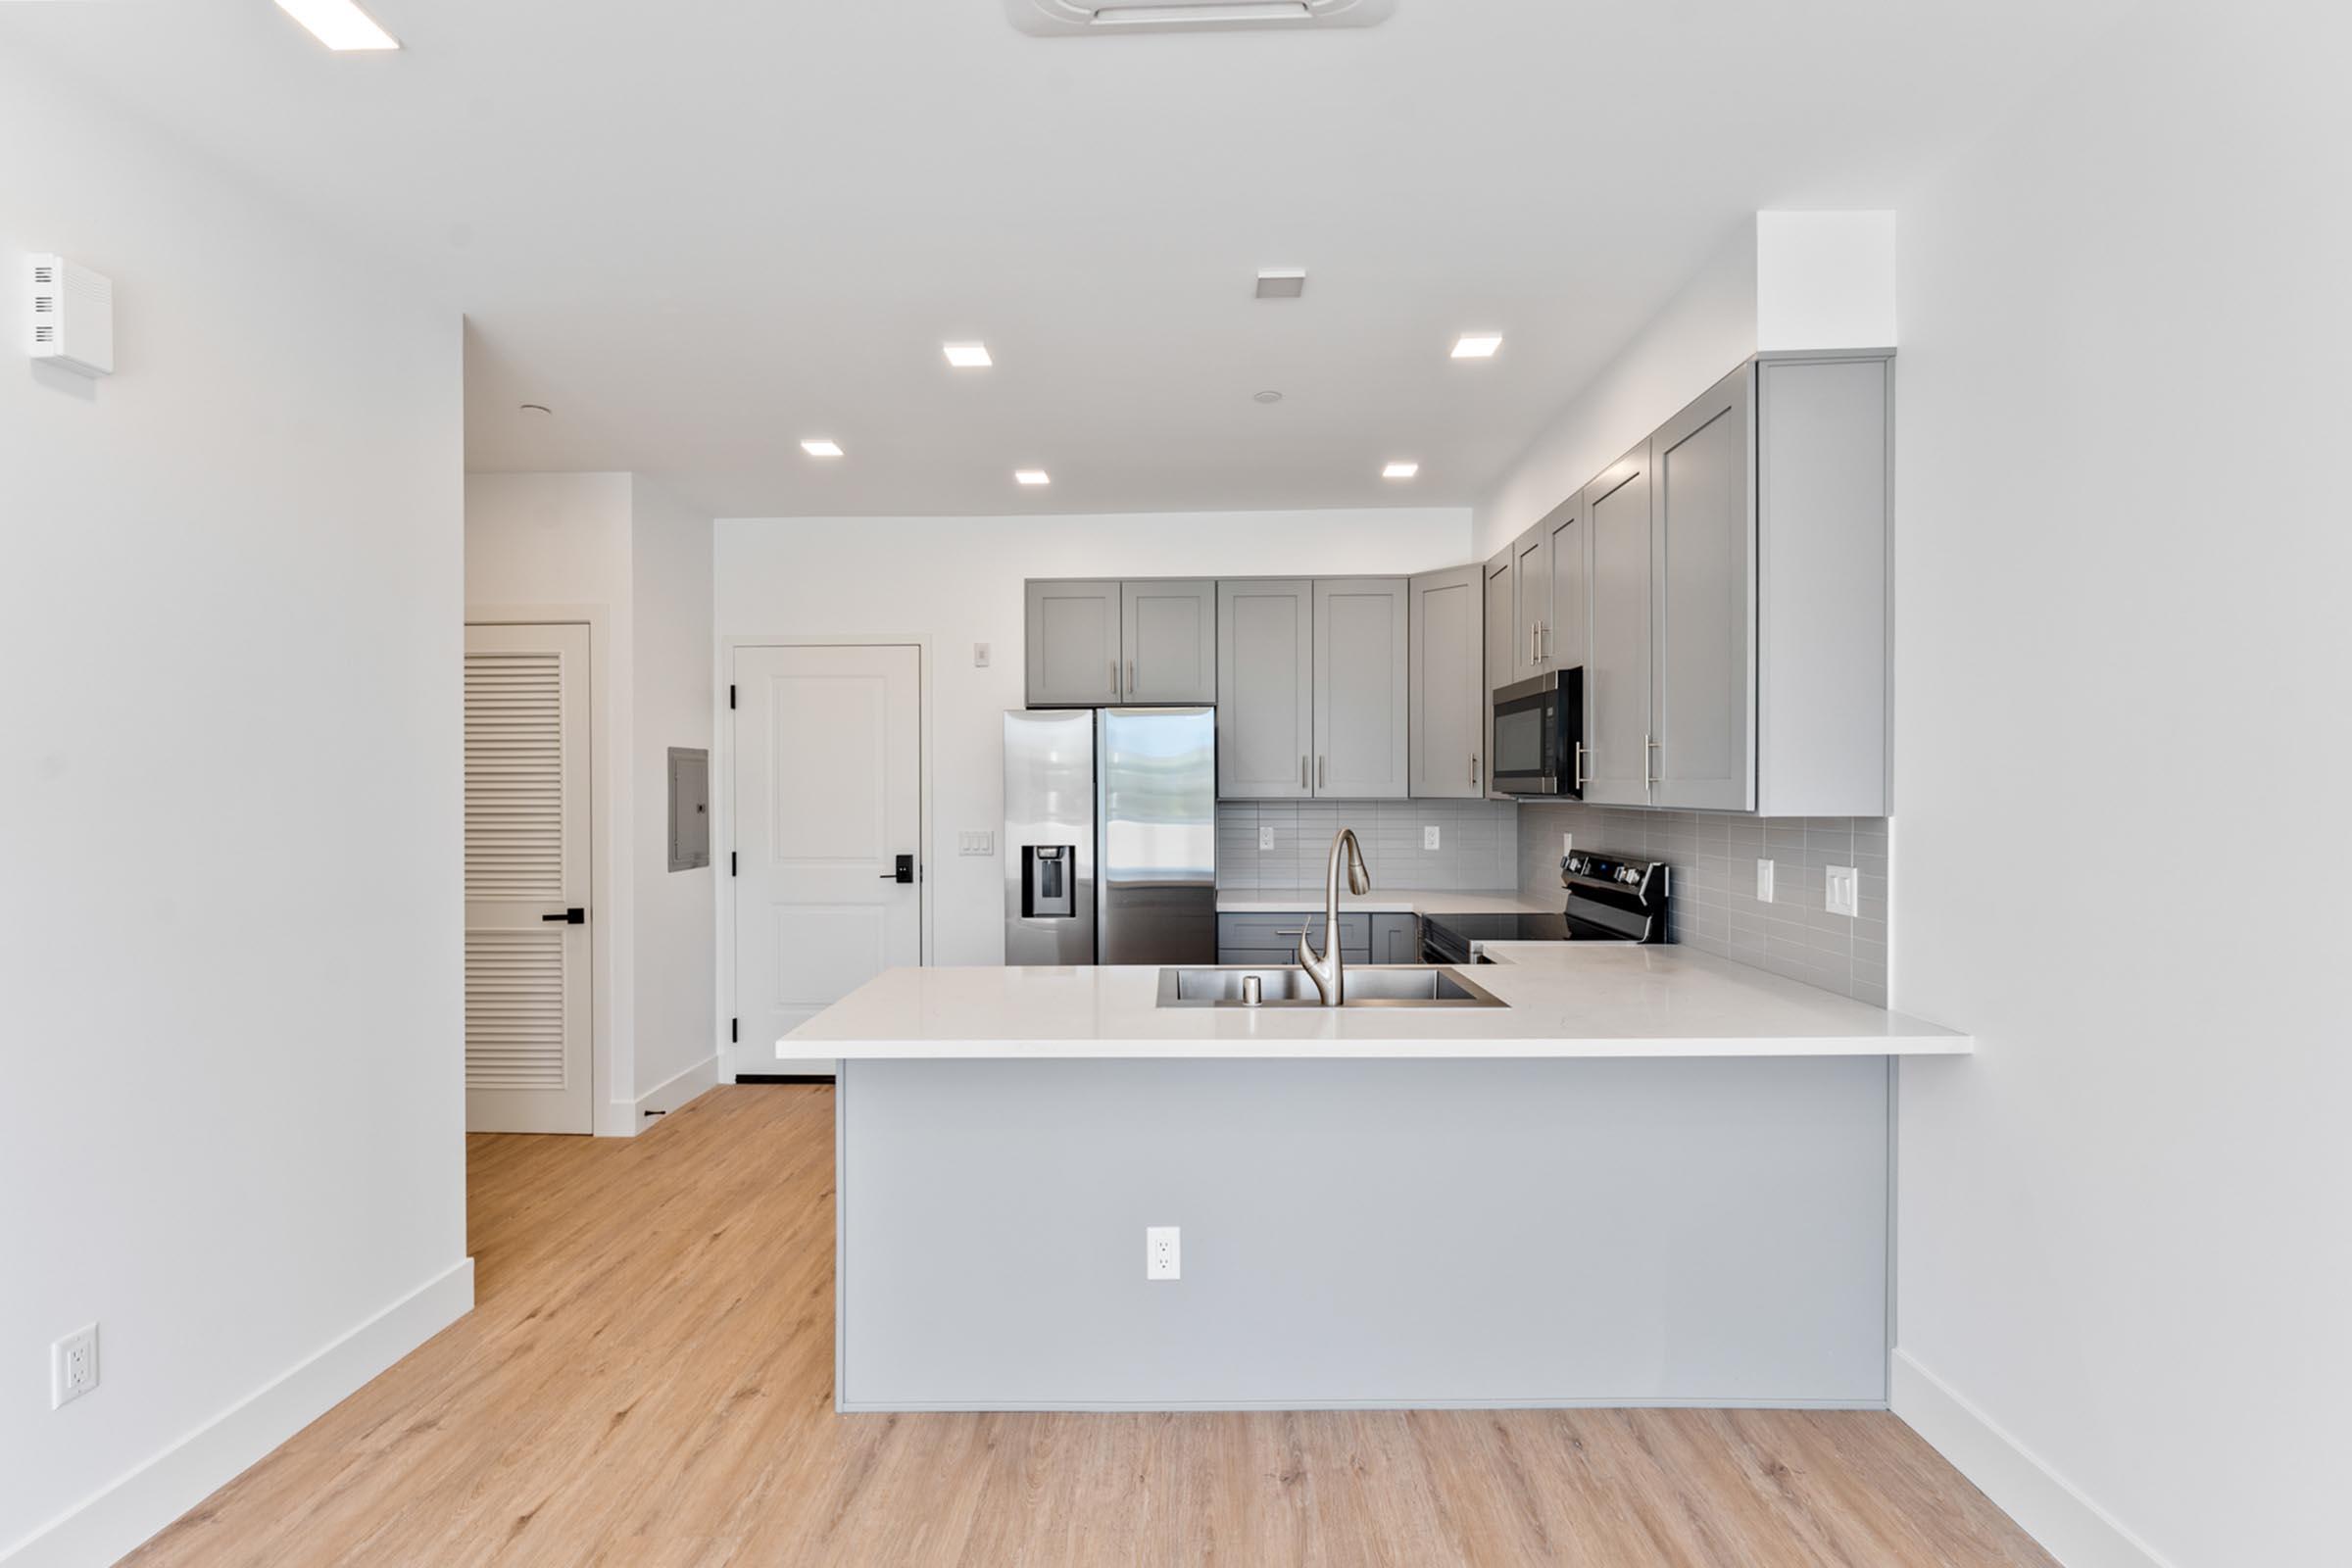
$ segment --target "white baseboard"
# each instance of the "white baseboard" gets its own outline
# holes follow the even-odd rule
[[[714,1054],[696,1062],[640,1096],[632,1105],[630,1135],[643,1130],[660,1119],[653,1112],[668,1114],[717,1084],[718,1057]]]
[[[1890,1408],[2067,1568],[2174,1568],[2163,1556],[1901,1348],[1892,1354]]]
[[[473,1307],[473,1261],[468,1256],[393,1303],[1,1554],[5,1568],[93,1568],[114,1563]]]

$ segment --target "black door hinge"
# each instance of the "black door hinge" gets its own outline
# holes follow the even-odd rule
[[[739,1043],[740,1038],[739,1031],[739,1018],[730,1018],[730,1043]]]
[[[729,707],[731,710],[737,708],[737,687],[731,682],[728,689]]]

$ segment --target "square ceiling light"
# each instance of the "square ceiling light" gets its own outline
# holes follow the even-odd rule
[[[994,364],[985,343],[975,342],[951,342],[943,344],[943,353],[948,363],[954,368],[987,368]]]
[[[837,458],[843,456],[843,450],[834,440],[823,438],[802,440],[801,445],[808,455],[818,458]]]
[[[402,46],[352,0],[276,0],[277,4],[330,50],[339,52],[399,50]]]
[[[1418,462],[1404,461],[1389,462],[1382,470],[1382,478],[1392,480],[1401,480],[1416,477],[1418,470]]]
[[[1021,468],[1014,471],[1014,477],[1019,484],[1026,486],[1040,486],[1047,485],[1051,482],[1049,473],[1041,468]]]
[[[1466,333],[1459,336],[1449,355],[1455,359],[1485,359],[1494,357],[1499,348],[1502,338],[1499,333]]]

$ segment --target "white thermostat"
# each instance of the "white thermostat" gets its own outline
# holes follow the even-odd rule
[[[57,255],[35,254],[26,259],[30,356],[91,376],[114,372],[113,285],[109,278]]]

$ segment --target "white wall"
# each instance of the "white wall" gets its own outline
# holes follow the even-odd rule
[[[0,157],[0,274],[11,290],[0,410],[0,1055],[9,1111],[0,1163],[0,1552],[19,1564],[109,1562],[470,1305],[462,1142],[460,884],[461,322],[167,138],[0,58],[0,146],[39,156]],[[113,277],[120,373],[96,384],[29,365],[15,339],[24,252],[57,249]],[[59,1411],[49,1409],[47,1346],[93,1319],[101,1324],[101,1387]]]
[[[722,519],[716,528],[716,622],[719,635],[924,634],[934,639],[935,845],[930,862],[937,963],[993,964],[1003,961],[1001,858],[958,858],[954,851],[959,829],[1002,831],[1002,711],[1023,705],[1023,580],[1031,577],[1390,574],[1459,564],[1470,558],[1468,514],[1460,509],[953,518]],[[972,666],[976,642],[992,644],[991,668]]]
[[[625,1136],[643,1128],[648,1110],[667,1111],[714,1080],[712,874],[707,869],[671,874],[666,859],[666,754],[669,746],[709,746],[711,732],[711,522],[660,482],[630,473],[478,473],[466,476],[466,611],[473,616],[536,609],[592,614],[591,680],[597,801],[591,893],[595,976],[591,1001],[598,1132]]]
[[[636,899],[634,973],[636,998],[631,1081],[626,1087],[640,1127],[647,1109],[667,1111],[715,1079],[714,986],[714,872],[710,867],[678,872],[668,871],[667,755],[669,747],[710,748],[713,723],[712,521],[662,485],[639,474],[632,483],[633,699]]]
[[[1580,390],[1475,511],[1475,553],[1481,561],[1494,555],[1757,349],[1757,228],[1752,218],[1739,223],[1720,248],[1657,317],[1635,332],[1625,349]]]
[[[1901,207],[1897,748],[1900,788],[1893,892],[1895,1004],[1978,1033],[1978,1055],[1902,1071],[1898,1406],[2074,1565],[2158,1561],[2205,1568],[2342,1562],[2352,1315],[2352,1027],[2345,998],[2352,860],[2340,792],[2352,772],[2344,433],[2352,424],[2352,104],[2340,77],[2352,31],[2341,8],[2148,6]]]

